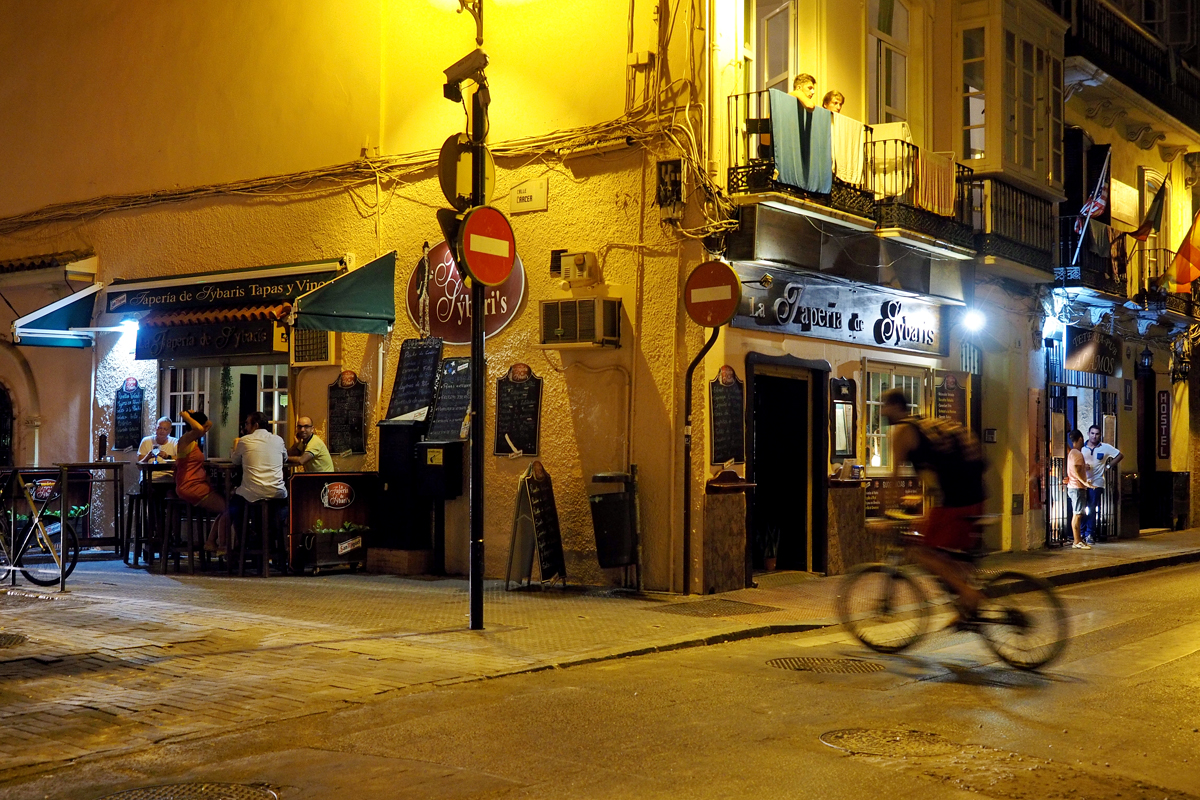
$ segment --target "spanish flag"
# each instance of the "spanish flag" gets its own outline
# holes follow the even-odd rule
[[[1200,231],[1197,226],[1200,217],[1198,213],[1171,264],[1160,280],[1160,285],[1169,293],[1191,293],[1191,283],[1200,277]]]

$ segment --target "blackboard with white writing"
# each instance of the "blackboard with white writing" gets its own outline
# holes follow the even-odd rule
[[[723,366],[718,375],[710,384],[710,402],[711,464],[720,465],[730,462],[744,463],[744,426],[743,385],[730,366]]]
[[[543,584],[557,580],[566,588],[565,558],[562,545],[561,533],[551,479],[540,461],[534,461],[518,481],[518,493],[506,585],[513,580],[515,566],[517,582],[531,580],[533,551],[536,547],[539,559],[540,579]]]
[[[408,339],[402,343],[400,359],[386,417],[392,419],[432,405],[437,378],[437,369],[441,360],[443,340],[437,336],[423,339]]]
[[[358,453],[365,453],[365,418],[366,384],[358,380],[357,375],[351,371],[345,371],[328,388],[328,437],[327,446],[332,453],[343,453],[347,451]]]
[[[464,429],[471,403],[471,358],[447,358],[442,360],[438,373],[437,391],[430,417],[431,417],[426,439],[433,441],[448,441],[466,438]]]
[[[133,378],[127,378],[122,387],[117,391],[114,406],[114,450],[123,450],[139,446],[142,437],[142,415],[144,391]]]
[[[494,454],[499,456],[519,453],[526,456],[538,455],[542,382],[526,364],[515,364],[504,377],[497,382],[497,403]]]

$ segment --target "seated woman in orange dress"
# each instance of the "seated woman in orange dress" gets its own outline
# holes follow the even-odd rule
[[[182,412],[182,420],[189,427],[178,440],[176,449],[175,488],[177,496],[192,505],[218,515],[216,523],[208,534],[204,545],[206,550],[220,552],[227,549],[229,524],[225,499],[211,488],[205,468],[205,456],[198,442],[213,425],[204,413],[192,410]]]

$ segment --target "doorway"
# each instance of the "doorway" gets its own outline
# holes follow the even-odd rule
[[[13,442],[14,412],[11,398],[4,386],[0,386],[0,466],[10,466],[14,465],[13,456]]]

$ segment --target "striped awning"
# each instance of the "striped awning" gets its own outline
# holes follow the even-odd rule
[[[289,302],[280,304],[218,309],[194,309],[151,313],[139,321],[140,328],[188,325],[216,324],[234,322],[245,322],[265,320],[281,321],[287,319],[292,307]]]

